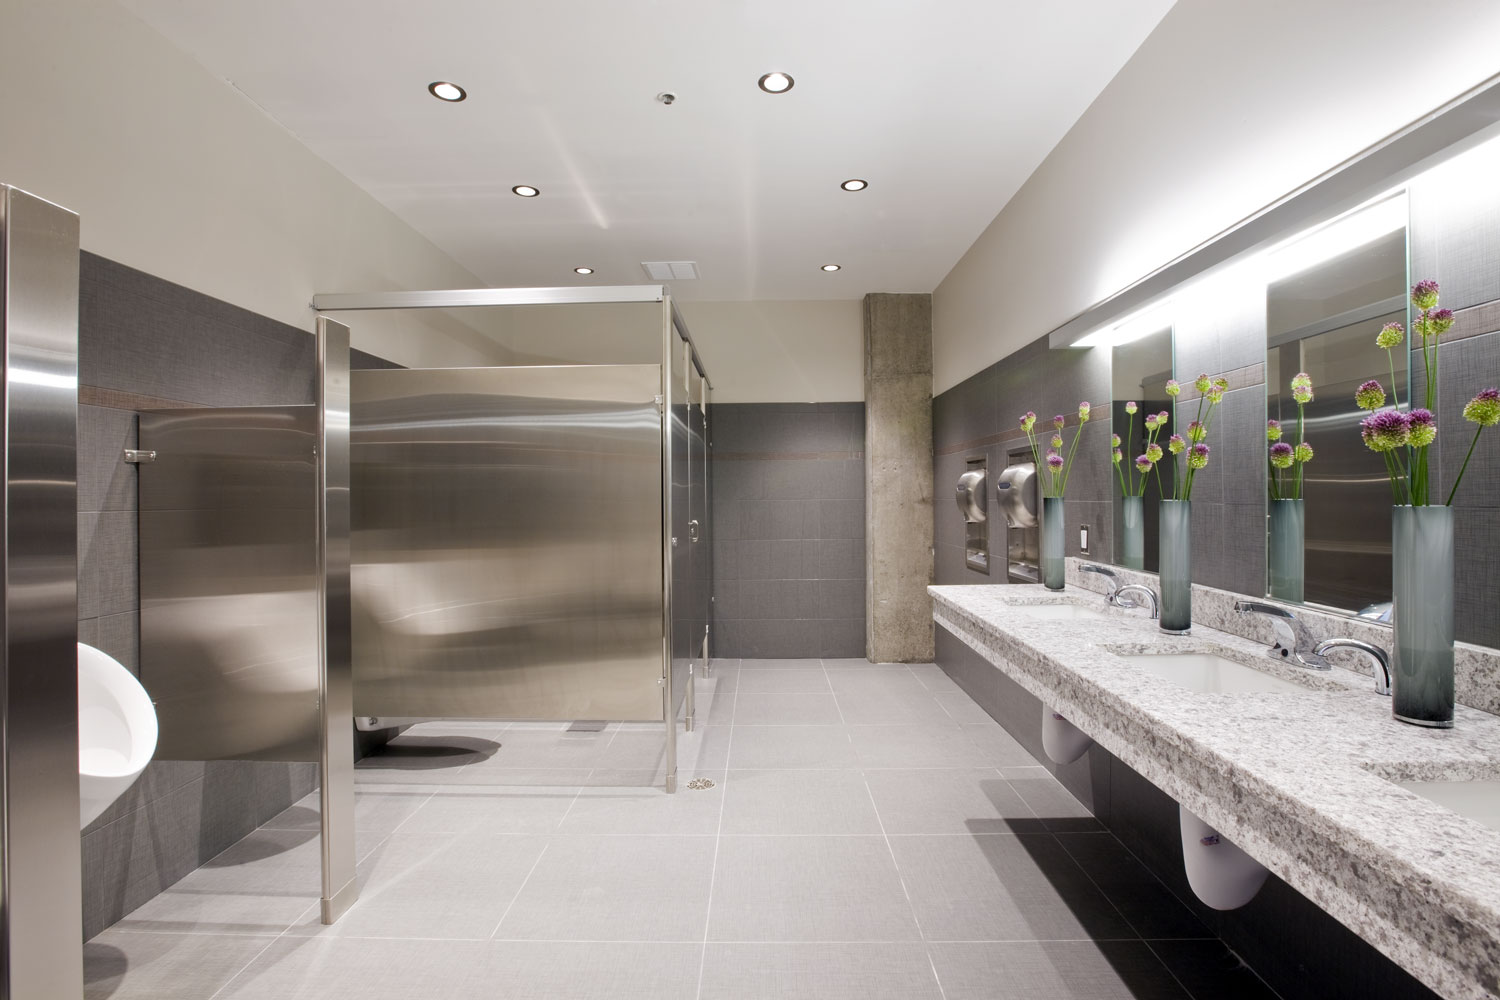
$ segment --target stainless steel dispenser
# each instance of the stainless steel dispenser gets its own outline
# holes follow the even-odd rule
[[[966,529],[965,560],[968,568],[988,574],[989,570],[989,528],[987,512],[986,482],[987,478],[987,460],[982,457],[967,460],[967,471],[960,476],[956,490],[956,499],[964,520]]]
[[[1038,511],[1040,507],[1035,466],[1024,450],[1008,455],[1009,463],[996,480],[998,504],[1007,521],[1007,578],[1009,582],[1035,583],[1040,581],[1039,560],[1039,530]]]

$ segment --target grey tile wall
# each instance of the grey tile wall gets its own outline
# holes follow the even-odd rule
[[[865,552],[864,407],[862,403],[817,404],[720,404],[711,406],[714,588],[715,597],[713,655],[724,657],[859,657],[865,654]]]
[[[1177,803],[1097,744],[1081,760],[1067,766],[1051,763],[1041,747],[1041,703],[950,633],[939,627],[936,632],[936,657],[943,670],[1064,785],[1093,816],[1044,821],[1062,838],[1096,823],[1111,831],[1201,921],[1285,1000],[1434,1000],[1435,994],[1273,874],[1249,905],[1233,911],[1215,911],[1198,902],[1187,882],[1182,865]]]
[[[137,468],[122,461],[123,450],[137,444],[137,414],[124,406],[132,395],[207,405],[295,404],[312,402],[315,358],[309,334],[86,252],[80,257],[80,395],[123,402],[121,406],[80,404],[78,420],[79,640],[104,650],[139,675],[139,599],[137,581]],[[134,786],[83,832],[84,937],[93,936],[217,854],[316,786],[316,766],[303,763],[154,761]],[[386,367],[385,361],[356,351],[355,367]]]

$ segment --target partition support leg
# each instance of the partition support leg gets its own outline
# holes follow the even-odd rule
[[[319,591],[320,775],[322,866],[321,919],[324,924],[333,924],[358,898],[355,864],[352,658],[351,641],[349,457],[350,418],[349,327],[321,316],[317,321],[319,431],[318,448],[318,587]]]
[[[693,733],[696,708],[696,664],[689,663],[685,702],[685,732]]]

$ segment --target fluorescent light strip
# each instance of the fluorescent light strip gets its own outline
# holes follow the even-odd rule
[[[1302,233],[1267,250],[1254,264],[1263,280],[1270,283],[1312,268],[1404,228],[1408,221],[1408,205],[1404,195],[1397,195],[1357,210],[1321,227]]]

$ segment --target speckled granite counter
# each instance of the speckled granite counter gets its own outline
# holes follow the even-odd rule
[[[1192,636],[1162,634],[1143,612],[1109,609],[1098,595],[1073,588],[1058,594],[1035,586],[931,586],[935,621],[1122,760],[1441,995],[1455,999],[1500,997],[1500,832],[1457,815],[1391,782],[1500,777],[1500,718],[1459,705],[1454,730],[1426,730],[1392,721],[1389,699],[1375,694],[1370,679],[1342,669],[1320,674],[1272,661],[1261,643],[1195,624]],[[1302,685],[1304,692],[1200,694],[1159,678],[1119,655],[1158,652],[1213,652]],[[1102,620],[1039,621],[1023,606],[1059,602],[1085,605],[1108,616]]]

